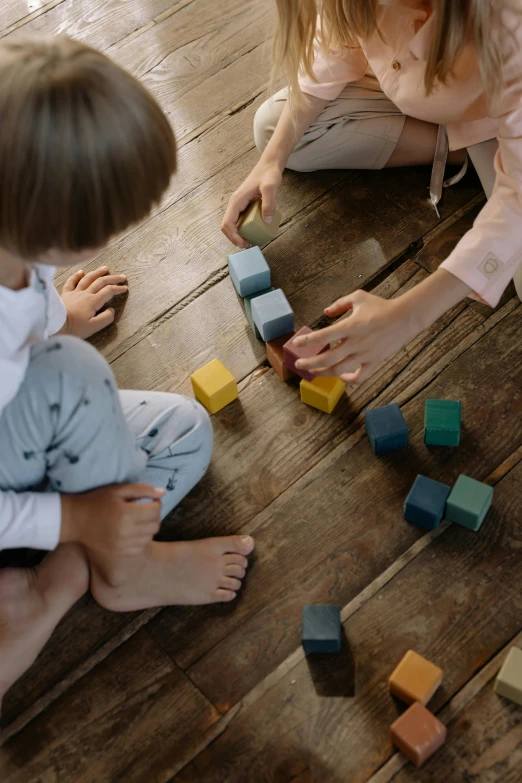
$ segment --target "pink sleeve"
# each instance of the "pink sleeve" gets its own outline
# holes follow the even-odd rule
[[[502,69],[502,85],[490,108],[490,116],[498,121],[499,127],[498,139],[500,147],[495,159],[496,180],[491,198],[479,214],[471,230],[467,232],[450,255],[441,266],[464,282],[488,304],[493,307],[497,305],[503,292],[513,277],[522,260],[522,115],[522,25],[517,14],[505,10],[502,21],[505,28],[501,35]]]
[[[368,64],[367,60],[361,48],[350,48],[346,47],[339,51],[325,52],[317,38],[314,46],[315,54],[313,69],[316,81],[306,75],[299,77],[299,85],[302,92],[326,100],[335,100],[339,95],[346,84],[361,79],[366,72]]]

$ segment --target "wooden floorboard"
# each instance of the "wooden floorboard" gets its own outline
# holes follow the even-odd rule
[[[1,783],[203,782],[346,783],[430,782],[519,783],[521,710],[494,696],[491,681],[509,644],[521,639],[519,496],[522,488],[521,361],[519,348],[522,309],[510,286],[495,311],[477,302],[462,302],[385,364],[361,388],[353,389],[330,417],[301,404],[296,383],[283,384],[267,364],[263,344],[254,339],[227,274],[226,255],[233,250],[218,228],[228,198],[259,158],[252,138],[253,115],[270,91],[270,52],[275,8],[263,0],[31,0],[5,0],[0,11],[0,35],[68,33],[99,48],[144,81],[171,120],[178,139],[180,166],[161,204],[148,219],[116,239],[86,270],[104,263],[129,275],[130,294],[117,308],[117,323],[93,340],[112,365],[121,386],[191,393],[189,374],[218,355],[240,380],[240,399],[214,417],[215,451],[210,473],[168,519],[161,536],[171,539],[240,532],[254,532],[258,544],[242,598],[232,606],[169,609],[119,615],[106,612],[85,596],[63,621],[36,663],[5,698],[0,766]],[[275,285],[283,287],[301,324],[324,324],[323,307],[340,294],[361,287],[386,297],[401,295],[434,271],[471,225],[485,199],[473,172],[443,195],[440,222],[427,200],[427,169],[405,171],[286,173],[277,201],[284,218],[279,236],[265,248]],[[439,661],[447,674],[433,705],[449,728],[448,744],[421,773],[412,770],[389,745],[388,726],[398,711],[386,692],[386,675],[408,645]],[[426,535],[403,522],[400,506],[417,471],[451,482],[461,471],[496,485],[494,508],[478,535],[444,523],[438,531]],[[301,604],[324,601],[342,604],[347,643],[339,660],[311,668],[298,642]],[[362,426],[365,408],[395,400],[402,405],[412,434],[410,450],[379,460],[371,452]],[[422,442],[423,402],[427,395],[460,398],[464,406],[464,435],[459,449],[426,449]],[[71,270],[60,270],[59,285]]]

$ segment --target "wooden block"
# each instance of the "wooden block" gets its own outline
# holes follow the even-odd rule
[[[346,385],[338,377],[330,377],[318,376],[313,381],[301,380],[300,389],[301,401],[330,415],[345,392]]]
[[[283,348],[284,344],[288,339],[290,335],[283,335],[283,336],[267,342],[266,345],[267,358],[270,364],[282,380],[288,380],[295,376],[287,367],[284,361],[284,353]]]
[[[390,693],[409,704],[419,702],[426,705],[442,682],[443,670],[414,651],[409,649],[403,657],[389,678],[388,682]]]
[[[196,397],[207,409],[211,413],[217,412],[238,397],[238,389],[236,381],[234,377],[224,365],[217,358],[195,372],[191,377],[191,381],[194,393]]]
[[[314,605],[302,607],[302,644],[306,653],[335,653],[340,651],[341,645],[341,630],[340,607],[333,605]]]
[[[404,517],[407,521],[412,522],[428,529],[434,529],[438,527],[445,513],[446,502],[450,493],[450,487],[442,483],[418,474],[406,499],[404,506]]]
[[[275,211],[272,222],[269,224],[264,222],[262,217],[261,200],[258,199],[250,204],[247,208],[241,215],[237,224],[238,232],[242,238],[254,245],[263,245],[275,238],[278,232],[281,220],[281,213],[277,210]]]
[[[253,320],[252,315],[251,301],[255,298],[266,293],[268,293],[274,290],[271,286],[270,288],[248,295],[244,297],[245,314],[248,321],[257,339],[262,340],[261,336]]]
[[[522,650],[517,647],[513,647],[509,652],[502,666],[496,679],[494,689],[497,694],[506,698],[517,704],[522,706]]]
[[[424,432],[424,441],[426,445],[458,446],[460,442],[461,424],[461,403],[456,400],[449,400],[427,399],[425,403]]]
[[[392,742],[400,751],[407,758],[419,767],[443,745],[447,735],[446,727],[427,709],[420,702],[416,702],[407,709],[392,725],[390,729]]]
[[[368,410],[365,414],[365,426],[369,441],[375,454],[383,454],[408,446],[408,428],[406,422],[398,404],[392,403],[390,404]]]
[[[254,247],[229,255],[228,258],[228,264],[230,277],[237,292],[242,297],[271,288],[271,274],[267,263],[259,247]]]
[[[492,502],[494,488],[462,474],[458,478],[447,500],[446,511],[446,518],[475,531],[479,530]]]
[[[294,313],[281,289],[276,289],[268,293],[260,296],[252,300],[251,304],[252,308],[252,318],[261,335],[262,339],[267,342],[288,334],[294,330]]]
[[[306,370],[296,368],[295,364],[298,359],[314,357],[324,352],[329,349],[329,343],[318,345],[312,345],[300,347],[295,346],[294,342],[294,338],[303,335],[312,333],[312,329],[305,326],[295,333],[295,334],[284,346],[285,363],[290,370],[304,379],[312,382],[315,376]]]

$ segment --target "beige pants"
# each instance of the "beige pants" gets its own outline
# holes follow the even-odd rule
[[[330,102],[301,138],[289,158],[287,168],[303,172],[324,169],[382,169],[390,158],[401,135],[406,117],[382,91],[376,78],[367,75],[358,82],[347,85],[337,99]],[[287,88],[277,93],[262,104],[255,115],[254,126],[254,136],[256,145],[262,153],[274,131],[287,100]],[[468,148],[468,153],[480,179],[487,197],[491,196],[495,179],[493,160],[499,144],[495,138]],[[514,281],[518,295],[522,300],[522,265],[515,275]]]

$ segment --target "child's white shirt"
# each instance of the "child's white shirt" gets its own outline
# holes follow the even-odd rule
[[[16,395],[24,379],[29,362],[31,346],[44,340],[61,329],[66,319],[66,310],[54,286],[55,267],[38,264],[28,266],[29,279],[27,287],[17,291],[0,286],[0,417],[8,404]],[[60,495],[56,493],[34,492],[17,492],[9,490],[0,492],[0,550],[21,547],[52,550],[58,546],[61,526],[61,512]]]

